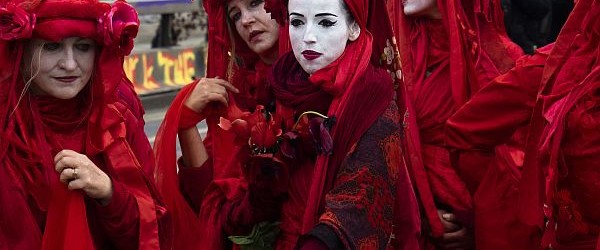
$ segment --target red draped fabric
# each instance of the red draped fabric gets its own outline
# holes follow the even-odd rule
[[[469,227],[474,223],[472,194],[478,189],[479,182],[487,173],[488,157],[479,157],[462,161],[454,169],[450,154],[444,146],[445,138],[443,132],[445,121],[475,93],[490,80],[511,68],[516,58],[522,54],[519,48],[508,40],[504,31],[500,1],[454,0],[436,2],[443,20],[408,17],[404,15],[402,5],[393,1],[388,1],[388,10],[391,14],[400,50],[404,85],[401,95],[406,95],[404,104],[408,110],[405,116],[407,140],[407,155],[410,171],[433,237],[441,237],[443,229],[436,210],[440,208],[449,209],[458,216],[461,221]],[[516,168],[514,159],[503,152],[495,161],[509,163],[511,168]]]
[[[0,249],[91,249],[108,247],[153,249],[166,248],[170,244],[168,234],[159,240],[159,232],[168,231],[166,212],[157,195],[150,175],[154,164],[150,146],[143,132],[141,105],[134,92],[132,84],[125,78],[122,66],[123,56],[129,52],[118,43],[104,46],[100,30],[96,30],[97,18],[110,10],[110,5],[92,1],[43,1],[20,5],[28,13],[35,13],[38,22],[43,23],[34,29],[34,36],[56,41],[71,36],[91,37],[102,47],[95,63],[95,73],[87,87],[75,99],[63,101],[51,98],[38,98],[25,89],[20,70],[24,42],[2,40],[0,90],[3,106],[0,110],[1,117],[0,164],[2,183],[6,185],[0,198],[2,204],[13,204],[3,207],[0,220],[1,242]],[[54,169],[54,155],[62,149],[70,149],[86,155],[111,178],[113,185],[113,196],[109,205],[103,208],[82,193],[67,190],[65,185],[58,182],[58,175]],[[139,23],[135,15],[127,27],[134,37]],[[116,4],[126,9],[126,5],[121,2]]]
[[[600,14],[600,3],[594,0],[578,2],[562,30],[543,71],[540,91],[532,118],[532,129],[529,135],[524,173],[522,185],[523,189],[520,202],[523,202],[520,219],[528,225],[544,228],[543,217],[550,218],[542,239],[542,247],[550,245],[558,249],[597,249],[598,229],[597,200],[586,198],[598,189],[596,169],[588,167],[597,163],[597,130],[592,128],[598,128],[598,89],[600,85],[599,42],[598,18]]]
[[[519,127],[531,122],[524,167],[517,200],[512,200],[513,205],[506,207],[519,216],[514,220],[510,219],[510,232],[497,235],[512,243],[511,249],[538,249],[550,246],[554,249],[598,249],[598,205],[595,192],[598,188],[596,167],[598,160],[598,58],[598,1],[579,1],[562,30],[556,43],[541,49],[532,57],[527,56],[519,60],[516,67],[507,74],[500,77],[483,89],[448,122],[448,141],[452,147],[468,150],[482,150],[489,149],[504,142]]]

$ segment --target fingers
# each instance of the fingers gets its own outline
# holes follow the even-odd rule
[[[448,233],[444,233],[443,237],[443,241],[446,243],[450,243],[463,242],[467,241],[467,236],[468,238],[467,231],[465,228],[462,228],[462,229],[455,232]]]
[[[442,213],[442,218],[446,221],[453,223],[459,223],[459,222],[456,217],[455,214],[451,213],[444,213],[443,215]]]
[[[80,173],[78,172],[80,171],[73,168],[65,168],[60,174],[59,178],[62,183],[66,184],[75,179],[77,179],[77,178]]]
[[[226,89],[227,90],[235,93],[239,93],[239,90],[229,82],[219,78],[204,78],[201,80],[201,84],[207,85],[214,84],[219,85]]]
[[[228,100],[227,96],[222,95],[220,94],[214,93],[210,93],[208,96],[207,100],[209,100],[209,102],[217,102],[225,106],[226,108],[228,105]]]
[[[239,90],[229,82],[222,79],[216,78],[203,78],[199,84],[199,85],[210,86],[219,86],[223,88],[228,91],[234,92],[235,93],[239,93]]]
[[[438,211],[438,215],[440,218],[442,224],[446,233],[453,232],[455,232],[461,229],[462,227],[459,221],[457,220],[455,215],[444,210],[439,209]]]
[[[68,182],[67,186],[69,190],[79,190],[84,189],[87,185],[87,184],[84,180],[80,179],[76,179],[69,182]]]
[[[55,169],[58,173],[62,173],[65,169],[69,169],[78,168],[83,165],[86,164],[77,156],[63,156],[57,159],[59,160],[55,162]]]
[[[72,150],[64,149],[66,150],[61,150],[54,158],[54,162],[56,163],[62,159],[64,157],[65,157],[69,156],[74,157],[80,154]]]

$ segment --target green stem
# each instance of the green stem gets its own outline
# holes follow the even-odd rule
[[[317,112],[313,111],[305,111],[307,112],[303,112],[299,117],[293,127],[293,130],[295,130],[300,121],[301,118],[306,115],[311,114],[318,116],[325,119],[328,119],[328,117]]]

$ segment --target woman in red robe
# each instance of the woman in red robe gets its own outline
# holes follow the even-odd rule
[[[512,226],[510,240],[521,239],[513,242],[511,249],[596,249],[600,249],[598,215],[598,171],[596,167],[600,161],[598,157],[599,102],[600,75],[599,52],[599,27],[600,3],[596,0],[579,0],[555,43],[539,50],[533,56],[520,59],[514,69],[497,79],[478,93],[449,120],[446,133],[448,145],[465,152],[489,152],[508,138],[513,131],[527,124],[531,127],[529,134],[524,168],[519,189],[520,195],[512,209],[519,213],[517,219],[510,218]]]
[[[0,5],[0,100],[3,104],[0,110],[0,204],[0,249],[170,249],[169,217],[154,188],[152,176],[154,164],[151,148],[143,131],[143,111],[131,84],[124,74],[122,64],[124,56],[130,53],[139,24],[136,11],[125,2],[118,1],[111,5],[92,0],[45,0],[41,1],[3,1]]]
[[[512,68],[515,59],[522,53],[518,46],[510,42],[504,31],[500,1],[460,0],[440,1],[432,0],[408,0],[401,3],[397,1],[388,1],[388,9],[391,14],[400,51],[404,84],[405,88],[407,112],[405,116],[409,164],[431,236],[447,248],[464,247],[466,231],[477,225],[477,197],[473,198],[479,187],[479,183],[486,172],[489,159],[483,158],[472,158],[467,162],[473,165],[461,165],[456,169],[452,164],[450,152],[445,148],[443,130],[446,120],[488,81]],[[518,162],[503,153],[496,160],[516,169]]]
[[[188,249],[211,248],[197,236],[203,226],[198,223],[197,216],[201,208],[206,187],[211,181],[241,176],[241,164],[231,156],[241,149],[234,142],[234,137],[218,127],[220,117],[239,112],[252,112],[259,106],[270,107],[274,105],[274,99],[266,81],[266,77],[279,53],[288,49],[287,29],[279,29],[279,24],[272,18],[285,9],[280,8],[267,13],[265,9],[267,3],[259,0],[209,0],[203,2],[209,21],[207,67],[206,77],[192,83],[181,90],[171,105],[159,130],[155,144],[157,164],[156,175],[158,186],[174,218],[175,249]],[[202,139],[195,125],[204,119],[208,127],[206,137]],[[177,137],[181,145],[182,156],[178,162],[176,156]]]
[[[343,9],[338,1],[290,1],[290,33],[309,18],[311,24],[323,29],[337,25],[336,29],[344,29],[341,39],[313,51],[297,51],[286,54],[276,62],[268,81],[277,101],[274,110],[267,107],[258,108],[252,113],[233,112],[220,119],[219,127],[232,135],[242,150],[228,154],[229,158],[239,162],[238,176],[231,175],[227,178],[215,179],[206,190],[200,213],[203,229],[198,235],[209,249],[230,248],[232,243],[264,248],[291,249],[298,247],[302,249],[383,249],[396,246],[405,249],[415,249],[420,224],[416,202],[402,156],[399,110],[393,101],[393,83],[386,69],[393,56],[392,49],[384,45],[392,39],[391,32],[385,37],[372,35],[367,25],[387,24],[389,29],[389,20],[381,11],[385,9],[382,1],[359,1],[347,0]],[[320,61],[319,57],[331,59],[309,74],[300,59]],[[335,49],[343,55],[330,56],[328,50]],[[324,37],[320,35],[314,42],[322,46]],[[312,8],[322,12],[309,13]],[[296,40],[292,45],[304,43]]]

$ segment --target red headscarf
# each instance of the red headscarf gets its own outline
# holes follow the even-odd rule
[[[600,2],[596,0],[579,0],[562,29],[553,48],[544,68],[539,94],[532,118],[521,185],[519,219],[526,225],[539,228],[545,232],[544,245],[555,242],[554,206],[555,194],[560,173],[559,162],[561,144],[565,132],[566,118],[568,112],[572,111],[578,101],[593,89],[597,88],[600,81],[600,69],[598,65],[600,34]],[[544,218],[550,218],[550,224],[544,228]],[[599,242],[595,249],[600,249],[600,240]]]
[[[155,175],[158,187],[166,202],[168,209],[173,213],[174,221],[175,249],[217,249],[216,242],[203,242],[202,239],[210,239],[212,235],[206,235],[212,232],[220,232],[220,229],[212,229],[220,225],[205,225],[201,228],[196,215],[186,202],[179,189],[179,179],[177,175],[176,154],[176,140],[180,121],[191,118],[181,116],[184,103],[187,98],[198,82],[197,81],[183,88],[172,103],[158,132],[154,148],[156,154],[157,166]],[[265,71],[269,68],[258,60],[257,54],[251,51],[232,26],[228,28],[227,0],[210,0],[202,2],[208,15],[208,48],[206,77],[228,79],[243,92],[249,82],[239,81],[240,76],[235,73],[253,71],[263,67]],[[234,143],[234,135],[218,127],[219,118],[223,113],[216,113],[205,116],[208,127],[208,138],[205,139],[205,143],[211,143],[206,147],[211,147],[211,154],[209,159],[214,167],[212,179],[216,180],[241,176],[240,166],[231,155],[237,147]],[[289,50],[287,28],[281,27],[279,38],[279,52]],[[234,45],[236,58],[242,65],[234,65],[234,72],[228,72],[228,67]],[[226,113],[237,112],[236,96],[230,94],[230,103]],[[277,13],[272,13],[272,16],[285,15],[280,13],[284,9],[279,9]],[[263,81],[258,73],[254,81]],[[233,192],[240,190],[232,187]],[[230,37],[230,31],[235,37]],[[233,184],[239,186],[239,181]]]
[[[122,66],[124,56],[130,53],[139,25],[137,14],[131,6],[120,0],[111,5],[93,0],[43,0],[38,1],[1,1],[0,6],[0,19],[4,20],[0,26],[0,101],[5,104],[0,108],[0,166],[5,179],[14,185],[33,197],[33,202],[43,211],[47,211],[45,229],[42,233],[27,203],[23,203],[19,200],[4,200],[7,196],[0,197],[2,204],[12,203],[18,214],[2,214],[1,227],[11,229],[20,238],[22,233],[30,238],[25,248],[60,249],[93,249],[92,237],[88,227],[83,193],[70,191],[47,171],[54,168],[53,155],[65,145],[76,147],[90,158],[101,158],[113,171],[111,177],[120,180],[136,199],[140,214],[139,247],[145,249],[159,249],[157,206],[148,180],[125,137],[126,133],[124,115],[127,110],[120,102],[116,90],[123,85],[133,94],[133,86],[125,76]],[[51,41],[59,41],[68,37],[84,37],[94,39],[101,48],[95,63],[95,71],[89,84],[75,100],[60,101],[50,98],[35,98],[24,92],[25,86],[20,70],[26,38],[39,38]],[[62,144],[47,137],[47,130],[72,130],[73,138],[61,138]],[[63,117],[53,117],[50,113],[63,112],[69,116]],[[137,98],[133,108],[141,110]]]

